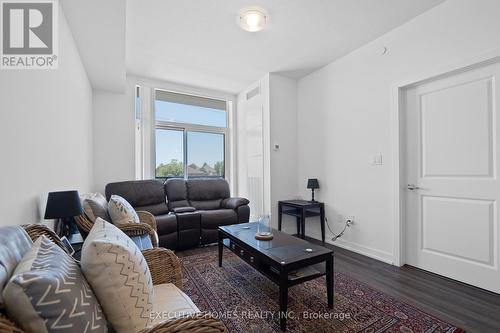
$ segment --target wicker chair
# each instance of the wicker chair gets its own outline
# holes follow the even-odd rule
[[[156,223],[155,217],[151,213],[144,211],[137,211],[139,218],[141,223],[132,223],[125,225],[117,225],[117,227],[130,237],[137,236],[141,236],[149,233],[152,243],[153,247],[158,247],[158,239]],[[76,217],[75,218],[75,222],[83,238],[86,238],[92,227],[94,222],[88,219],[86,215],[81,215]]]
[[[206,313],[199,313],[194,315],[168,320],[152,327],[141,330],[140,333],[172,333],[181,332],[204,333],[213,333],[228,332],[221,321]],[[143,253],[151,272],[153,284],[171,283],[175,284],[178,288],[182,289],[182,274],[179,259],[173,252],[167,249],[158,247],[143,251]],[[23,227],[27,232],[33,241],[42,235],[46,236],[52,240],[59,246],[65,249],[58,236],[50,229],[42,225],[24,225]],[[0,333],[24,333],[24,331],[8,318],[4,313],[0,312]]]

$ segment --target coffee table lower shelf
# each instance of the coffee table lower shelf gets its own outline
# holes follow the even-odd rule
[[[326,276],[326,281],[328,304],[329,308],[333,308],[333,303],[334,299],[333,294],[333,253],[328,253],[315,256],[313,255],[303,260],[287,263],[282,261],[280,262],[270,256],[266,255],[265,251],[259,251],[248,244],[243,240],[236,237],[219,228],[219,267],[222,267],[222,257],[224,248],[228,249],[254,268],[279,286],[279,301],[280,307],[279,316],[281,329],[286,330],[287,309],[288,297],[288,288],[295,285],[324,276]],[[300,242],[306,242],[301,239]]]

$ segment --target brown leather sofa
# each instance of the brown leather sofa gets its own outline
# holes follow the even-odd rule
[[[144,180],[119,182],[107,184],[105,190],[107,200],[113,195],[119,195],[126,199],[136,210],[147,211],[155,216],[160,246],[171,249],[184,249],[200,245],[213,243],[218,240],[217,230],[219,226],[248,222],[250,211],[247,199],[230,197],[229,185],[226,180],[210,178],[181,179],[173,178],[164,182],[157,180]]]

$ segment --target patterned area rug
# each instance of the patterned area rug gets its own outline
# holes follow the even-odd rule
[[[287,322],[287,332],[306,332],[310,333],[329,332],[343,332],[347,333],[360,332],[439,332],[457,333],[464,331],[366,285],[340,273],[335,273],[335,303],[333,311],[327,308],[325,277],[320,278],[289,288],[289,318]],[[280,332],[277,315],[278,307],[278,287],[273,283],[229,251],[224,249],[223,268],[217,266],[217,247],[211,247],[198,254],[182,257],[184,291],[188,294],[201,310],[211,312],[223,321],[230,332]]]

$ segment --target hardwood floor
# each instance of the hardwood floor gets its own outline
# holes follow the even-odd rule
[[[460,327],[468,332],[495,333],[500,332],[500,295],[493,293],[468,285],[425,271],[410,266],[396,267],[344,249],[327,244],[326,247],[334,248],[335,254],[334,270],[350,276],[407,303]],[[321,244],[322,242],[308,238],[313,243]]]
[[[491,333],[500,333],[500,295],[496,294],[409,266],[399,268],[341,248],[327,244],[323,246],[333,248],[335,252],[334,270],[350,276],[368,285],[396,298],[464,329],[468,332]],[[192,249],[176,253],[181,257],[199,252],[204,249]],[[307,240],[321,245],[320,241],[309,238]]]

